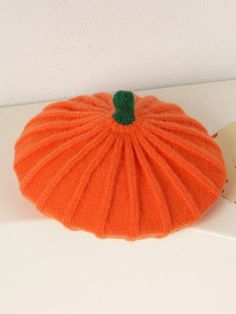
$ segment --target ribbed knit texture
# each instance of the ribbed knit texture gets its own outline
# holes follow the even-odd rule
[[[80,229],[89,231],[100,237],[120,237],[131,240],[147,237],[162,237],[177,229],[193,224],[219,197],[226,179],[226,172],[221,150],[201,124],[189,116],[177,105],[164,102],[152,96],[142,97],[135,96],[135,120],[129,125],[120,124],[113,118],[114,108],[111,95],[107,93],[99,93],[92,96],[81,96],[48,105],[43,111],[28,122],[15,146],[15,155],[14,168],[19,180],[21,192],[36,204],[37,208],[46,215],[55,218],[71,229]]]

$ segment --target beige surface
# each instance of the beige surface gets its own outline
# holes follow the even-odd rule
[[[227,171],[227,178],[225,186],[222,195],[227,198],[229,201],[234,202],[236,201],[236,122],[233,122],[228,125],[222,129],[215,133],[214,138],[215,136],[215,141],[219,144],[222,150],[224,157],[226,165]]]

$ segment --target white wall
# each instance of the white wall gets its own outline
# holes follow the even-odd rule
[[[0,0],[0,105],[29,102],[71,96],[77,94],[91,92],[98,90],[114,90],[122,88],[133,89],[140,89],[198,82],[236,78],[236,0],[228,0],[100,0]]]

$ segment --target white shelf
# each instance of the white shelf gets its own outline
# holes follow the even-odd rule
[[[134,314],[235,314],[236,250],[236,233],[236,206],[222,199],[214,206],[209,211],[199,223],[192,227],[175,233],[161,240],[151,239],[133,242],[111,239],[101,240],[86,232],[71,232],[56,221],[47,219],[38,212],[33,205],[21,196],[16,178],[12,168],[15,141],[20,134],[25,123],[43,108],[45,103],[32,104],[0,108],[0,246],[1,250],[0,263],[0,313],[7,314]],[[140,94],[154,94],[161,98],[178,103],[190,114],[199,120],[213,133],[236,118],[236,81],[222,82],[160,89],[140,92]]]

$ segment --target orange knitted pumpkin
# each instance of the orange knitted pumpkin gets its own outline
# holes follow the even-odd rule
[[[92,96],[81,96],[48,105],[42,112],[29,121],[15,146],[15,157],[14,168],[18,177],[22,193],[36,204],[37,208],[46,215],[55,218],[71,229],[80,229],[90,231],[100,237],[119,237],[130,239],[149,237],[162,237],[173,231],[192,224],[219,198],[226,178],[226,172],[221,150],[208,134],[207,130],[197,121],[190,117],[177,105],[164,102],[152,96],[142,97],[134,96],[131,92],[119,91],[113,96],[107,93],[99,93]]]

